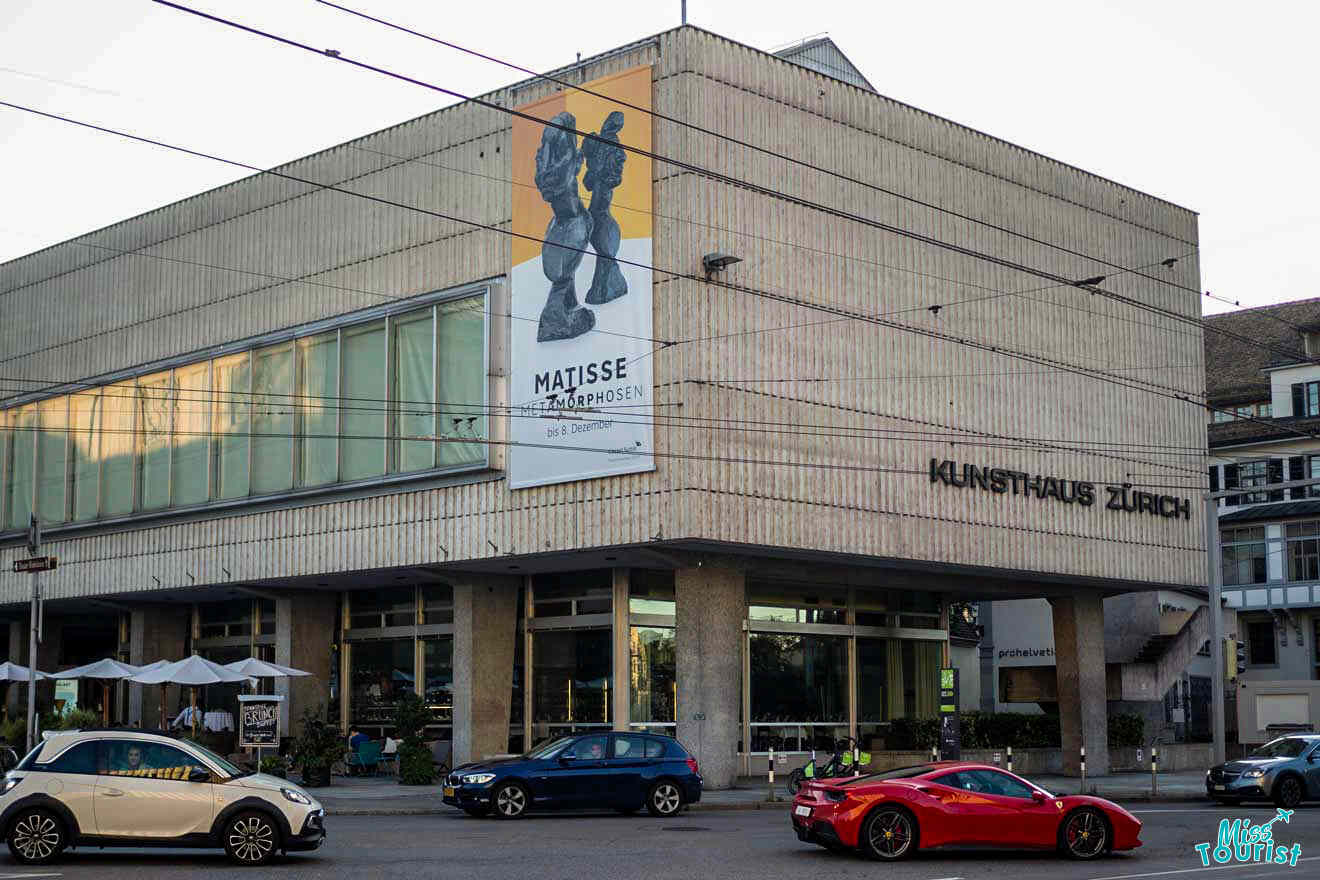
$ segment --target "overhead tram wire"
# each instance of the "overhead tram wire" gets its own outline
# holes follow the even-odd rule
[[[1266,350],[1274,349],[1249,337],[1208,325],[1202,320],[1115,294],[1097,286],[1108,276],[1098,276],[1080,281],[890,224],[785,193],[631,145],[609,142],[613,146],[693,173],[845,220],[869,226],[965,256],[1043,278],[1063,287],[1074,287],[1180,321],[1192,323],[1202,328]],[[502,106],[495,102],[460,92],[346,56],[340,50],[325,50],[245,24],[198,10],[167,0],[153,0],[155,3],[291,47],[446,95],[469,103],[590,140],[601,141],[601,136],[560,123],[544,120],[522,111]]]
[[[328,0],[315,0],[320,4],[451,49],[563,87],[609,101],[620,106],[647,114],[654,118],[690,129],[833,178],[899,199],[1047,247],[1126,273],[1133,273],[1147,279],[1198,295],[1200,291],[1164,278],[1144,274],[1140,270],[1156,265],[1129,268],[1014,229],[928,202],[913,196],[752,143],[651,109],[645,108],[548,74],[538,72],[514,63]]]
[[[906,324],[870,314],[797,299],[787,294],[719,280],[616,257],[617,262],[650,270],[675,278],[681,278],[781,303],[915,334],[1041,365],[1058,367],[1061,371],[1099,380],[1123,388],[1157,394],[1163,397],[1191,402],[1190,397],[1196,393],[1144,380],[1113,376],[1102,371],[1054,360],[1047,356],[1013,349],[983,341],[956,336],[933,329]],[[1,100],[0,105],[36,115],[190,155],[215,161],[359,198],[376,203],[409,210],[507,236],[545,244],[542,238],[365,193],[315,181],[277,170],[267,170],[254,165],[56,114]],[[556,245],[560,249],[583,253],[591,253],[584,248]],[[1,364],[36,352],[27,352],[0,360]],[[131,323],[120,328],[148,322],[155,318]]]
[[[623,449],[617,450],[483,438],[478,436],[466,437],[450,437],[438,435],[327,433],[268,432],[244,431],[227,432],[211,430],[174,432],[176,436],[215,438],[282,439],[329,439],[359,441],[476,444],[599,453],[618,452],[630,456],[705,461],[728,464],[741,464],[826,470],[896,474],[929,477],[929,469],[771,459]],[[1182,484],[1133,483],[1133,487],[1193,490],[1205,487]],[[134,429],[103,429],[102,434],[137,436],[140,432]],[[45,430],[39,427],[9,427],[9,431],[39,433]],[[1084,480],[1098,484],[1112,484],[1120,481],[1110,478]]]
[[[1036,445],[1049,444],[1063,451],[1080,452],[1133,450],[1149,454],[1203,457],[1207,454],[1201,447],[1053,437],[1016,436],[821,401],[775,395],[753,389],[723,386],[727,390],[774,397],[788,402],[929,426],[940,430],[926,431],[909,428],[834,426],[769,419],[745,419],[665,413],[658,417],[625,411],[652,404],[518,413],[521,407],[494,404],[396,400],[378,398],[178,387],[163,391],[139,385],[127,387],[117,384],[87,386],[99,390],[99,398],[128,401],[128,407],[100,406],[100,413],[134,413],[140,401],[163,401],[176,416],[209,413],[210,409],[180,408],[178,402],[214,404],[223,408],[246,406],[261,410],[263,416],[298,415],[327,409],[415,418],[476,414],[472,419],[490,415],[543,419],[575,419],[603,413],[620,421],[624,418],[641,419],[628,424],[714,429],[735,432],[758,426],[815,429],[815,436],[863,439],[885,439],[892,435],[914,435],[941,440],[983,437],[998,441],[1019,441]],[[75,397],[88,391],[68,390],[63,393]]]

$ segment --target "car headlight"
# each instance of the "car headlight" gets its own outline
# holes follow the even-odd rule
[[[466,784],[485,784],[491,782],[495,777],[495,773],[479,773],[477,774],[467,775],[462,777],[462,782]]]
[[[311,805],[311,800],[307,796],[298,791],[288,788],[281,788],[280,791],[286,799],[292,802],[304,805]]]
[[[10,775],[5,777],[2,788],[0,788],[0,796],[8,793],[18,785],[22,781],[22,777]]]
[[[1209,778],[1211,777],[1213,772],[1213,767],[1212,769],[1208,769],[1206,772],[1206,777]]]
[[[1260,778],[1265,775],[1265,771],[1261,769],[1252,769],[1244,772],[1243,776],[1247,778]]]

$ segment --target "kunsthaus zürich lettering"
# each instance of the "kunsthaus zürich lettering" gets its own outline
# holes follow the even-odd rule
[[[1097,499],[1097,486],[1089,481],[1063,479],[1051,476],[1035,475],[1003,468],[986,467],[946,460],[930,458],[930,482],[961,488],[977,488],[999,494],[1009,493],[1035,499],[1051,499],[1084,507],[1093,506]],[[1162,517],[1190,519],[1190,499],[1167,495],[1159,495],[1122,485],[1101,486],[1107,494],[1106,509],[1132,513],[1145,513]]]

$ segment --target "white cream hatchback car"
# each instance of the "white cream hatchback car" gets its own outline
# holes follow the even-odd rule
[[[134,730],[102,730],[56,734],[35,748],[5,777],[0,796],[0,827],[13,857],[23,864],[45,864],[57,858],[66,848],[79,846],[178,847],[221,848],[239,865],[265,865],[277,852],[316,850],[324,841],[324,812],[320,804],[301,788],[275,776],[248,773],[194,743]]]

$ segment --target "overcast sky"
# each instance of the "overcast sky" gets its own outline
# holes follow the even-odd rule
[[[1315,238],[1320,232],[1320,118],[1316,108],[1315,15],[1303,2],[1242,4],[1150,0],[1078,3],[1028,2],[861,3],[851,0],[776,3],[763,0],[690,0],[689,21],[752,46],[769,49],[815,34],[828,33],[881,93],[1195,210],[1201,218],[1203,288],[1247,306],[1319,296]],[[0,98],[269,167],[449,104],[443,96],[219,26],[145,0],[0,0]],[[1,262],[244,176],[233,169],[0,108]],[[547,70],[674,26],[679,22],[680,0],[547,2],[382,0],[338,1],[538,70]],[[510,71],[304,0],[181,0],[195,6],[467,93],[479,94],[522,78]],[[1200,298],[1207,313],[1231,307]]]

